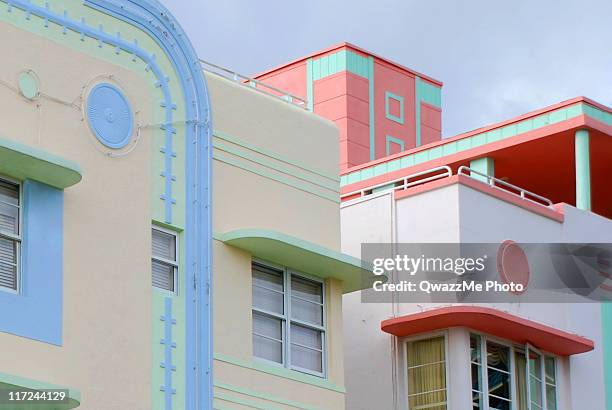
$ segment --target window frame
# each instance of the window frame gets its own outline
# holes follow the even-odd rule
[[[486,343],[489,341],[509,348],[510,364],[510,410],[518,410],[518,404],[517,400],[518,390],[516,383],[516,367],[515,352],[524,353],[527,362],[525,370],[526,372],[526,387],[528,410],[535,410],[531,404],[531,392],[529,368],[529,357],[528,355],[530,351],[537,353],[541,358],[542,384],[542,400],[543,406],[542,410],[549,410],[546,396],[545,361],[548,358],[554,358],[555,386],[555,398],[558,409],[559,407],[558,361],[559,357],[554,354],[540,350],[528,343],[524,345],[516,344],[500,338],[490,335],[470,330],[469,337],[473,335],[478,336],[480,340],[481,366],[481,375],[483,395],[483,401],[484,407],[480,410],[489,410],[488,369],[486,350]],[[470,367],[472,363],[470,356]]]
[[[282,351],[282,363],[253,355],[254,360],[260,361],[290,370],[311,375],[325,379],[328,375],[327,332],[327,307],[326,284],[324,279],[260,259],[256,258],[251,258],[251,281],[252,279],[253,265],[257,264],[265,268],[275,270],[282,274],[283,284],[283,314],[268,311],[260,308],[256,308],[251,299],[251,325],[253,322],[253,317],[255,313],[265,316],[281,320],[284,339],[281,341]],[[322,299],[322,325],[318,325],[310,323],[297,319],[293,319],[291,315],[291,277],[301,278],[310,281],[315,282],[321,285]],[[321,364],[322,372],[319,372],[293,365],[291,359],[291,324],[295,324],[303,327],[321,332]],[[315,304],[319,303],[296,297],[300,300]],[[257,334],[258,336],[277,341],[266,336]],[[317,350],[307,346],[302,347],[312,350]],[[251,284],[251,289],[258,285]],[[252,327],[251,335],[255,334]],[[267,288],[277,293],[281,292]]]
[[[0,232],[0,237],[16,242],[16,261],[15,265],[16,269],[16,280],[15,278],[16,289],[9,288],[4,286],[0,286],[0,291],[18,295],[21,294],[22,270],[22,257],[23,235],[23,211],[24,207],[23,184],[19,181],[0,174],[0,181],[17,186],[18,194],[18,199],[19,205],[17,205],[18,213],[17,223],[18,231],[17,235],[6,232]],[[11,204],[5,203],[10,206],[15,206]]]
[[[533,408],[531,402],[530,363],[529,356],[532,352],[540,357],[540,374],[541,378],[540,382],[541,388],[541,398],[543,406],[541,410],[549,410],[547,393],[546,388],[550,385],[555,387],[555,398],[556,408],[558,408],[559,399],[558,390],[558,375],[557,362],[558,364],[557,356],[547,353],[537,348],[529,343],[526,343],[524,353],[526,357],[527,390],[528,398],[529,401],[528,410],[538,410]],[[553,358],[554,360],[554,371],[555,383],[553,384],[547,383],[546,378],[546,359]]]
[[[421,334],[405,338],[402,339],[403,352],[403,357],[402,361],[403,373],[404,378],[403,383],[406,392],[405,397],[404,396],[406,408],[410,410],[409,399],[410,393],[409,389],[408,368],[408,343],[430,339],[434,339],[440,337],[444,337],[445,367],[445,379],[446,401],[446,408],[449,408],[450,377],[449,366],[450,359],[449,354],[448,331],[444,330],[427,333]]]
[[[179,281],[178,277],[179,275],[179,260],[180,256],[179,251],[179,233],[173,230],[154,224],[152,224],[151,229],[151,262],[156,261],[163,264],[171,266],[174,268],[173,281],[173,286],[174,290],[169,290],[156,286],[151,282],[153,288],[157,289],[159,291],[174,295],[179,295],[178,289]],[[173,236],[175,240],[175,261],[156,256],[154,255],[152,250],[153,238],[153,229],[163,233],[168,234]],[[151,280],[153,275],[152,266],[151,268]]]

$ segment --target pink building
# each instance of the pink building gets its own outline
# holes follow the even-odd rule
[[[348,43],[342,43],[259,74],[256,79],[299,96],[306,97],[308,108],[318,114],[335,122],[340,131],[340,166],[342,171],[358,165],[430,143],[441,140],[441,82],[383,58]]]

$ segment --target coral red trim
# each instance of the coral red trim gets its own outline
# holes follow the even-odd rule
[[[380,328],[385,332],[402,337],[453,327],[465,327],[521,344],[529,343],[534,346],[545,351],[562,356],[568,356],[594,350],[594,344],[592,340],[498,310],[491,308],[471,306],[449,306],[430,310],[383,321]]]

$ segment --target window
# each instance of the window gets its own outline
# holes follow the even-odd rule
[[[489,409],[494,410],[511,410],[511,395],[510,382],[511,378],[510,355],[510,351],[509,347],[488,341],[486,343],[486,366],[488,390],[488,401]]]
[[[546,405],[548,410],[557,410],[556,375],[556,370],[555,359],[552,357],[546,357],[544,362],[545,364],[544,368],[545,382]]]
[[[528,346],[516,347],[493,342],[479,335],[471,335],[470,339],[473,409],[504,410],[557,410],[556,389],[556,372],[555,357],[545,356],[532,347]]]
[[[167,291],[176,292],[177,287],[178,259],[177,255],[178,245],[177,235],[175,233],[155,227],[152,230],[152,282],[153,286]]]
[[[481,341],[479,336],[471,335],[470,340],[471,373],[472,385],[472,405],[473,409],[484,409],[484,392],[482,376],[483,373],[482,366]]]
[[[274,267],[254,261],[252,265],[253,329],[253,353],[256,357],[277,363],[291,369],[320,376],[324,376],[325,328],[324,287],[322,282],[295,273],[283,268]]]
[[[6,289],[17,292],[18,288],[20,254],[21,248],[21,230],[20,221],[21,215],[20,189],[19,185],[0,179],[0,288]]]
[[[434,410],[447,410],[445,337],[443,336],[428,339],[412,341],[407,342],[407,370],[408,392],[408,408],[411,410],[423,409]]]
[[[525,401],[519,406],[519,410],[557,410],[556,389],[556,367],[554,357],[546,356],[531,346],[527,346],[525,350],[528,353],[522,353],[524,366],[517,367],[517,372],[522,374],[518,388],[525,392]],[[526,354],[529,358],[528,362],[525,358]],[[525,405],[528,400],[529,406]]]

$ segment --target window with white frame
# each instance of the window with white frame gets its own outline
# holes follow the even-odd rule
[[[320,376],[325,376],[325,302],[323,282],[292,271],[288,269],[259,262],[252,262],[253,330],[253,353],[255,357],[273,362],[291,369]]]
[[[176,293],[178,276],[178,239],[176,233],[156,227],[152,227],[152,286]]]
[[[19,284],[19,266],[21,246],[21,230],[20,221],[21,209],[20,186],[7,180],[0,179],[0,288],[17,292]]]
[[[411,410],[447,410],[446,353],[446,344],[444,335],[431,338],[408,341],[406,345],[407,369],[408,397],[408,408]]]
[[[472,386],[473,409],[500,410],[557,410],[556,362],[554,357],[545,355],[530,345],[522,346],[509,345],[492,341],[483,336],[472,334],[470,339]]]

